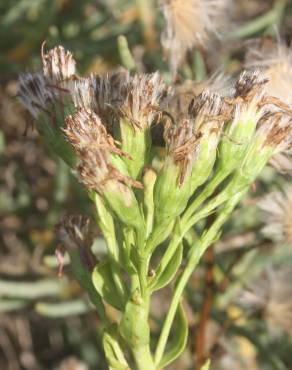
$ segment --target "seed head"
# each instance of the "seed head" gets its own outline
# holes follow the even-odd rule
[[[68,80],[71,76],[75,75],[75,65],[76,63],[71,53],[72,52],[67,51],[61,46],[56,47],[52,49],[45,53],[44,48],[45,44],[43,44],[42,48],[42,52],[43,74],[46,79],[50,84],[57,85],[62,82]]]
[[[261,200],[258,204],[259,208],[265,213],[263,219],[265,223],[265,226],[262,230],[265,235],[274,239],[279,242],[285,242],[292,245],[292,187],[287,187],[284,192],[276,192],[272,193]]]
[[[292,50],[282,43],[281,42],[275,43],[270,40],[265,39],[257,41],[252,44],[248,52],[246,59],[246,66],[249,68],[257,68],[263,71],[268,78],[268,82],[266,88],[268,95],[278,98],[288,105],[292,105],[292,98],[291,94],[292,84]]]
[[[161,37],[161,41],[166,54],[169,58],[172,72],[176,73],[183,61],[188,50],[194,47],[201,47],[205,45],[209,38],[211,33],[217,32],[218,24],[218,20],[222,20],[227,6],[227,1],[223,0],[163,0],[161,3],[162,9],[166,22],[165,28]]]

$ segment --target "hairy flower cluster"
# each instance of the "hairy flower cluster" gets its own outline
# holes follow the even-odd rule
[[[208,40],[211,33],[216,33],[218,26],[218,20],[222,20],[222,18],[226,12],[228,2],[224,0],[163,0],[161,3],[162,11],[166,21],[165,28],[161,36],[161,41],[164,49],[170,61],[170,68],[175,74],[183,61],[188,50],[194,47],[203,47]]]

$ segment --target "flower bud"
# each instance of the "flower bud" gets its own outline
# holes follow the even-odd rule
[[[150,134],[150,129],[155,117],[159,110],[159,102],[166,91],[166,87],[158,73],[146,74],[136,75],[130,79],[125,87],[121,92],[121,103],[118,110],[121,117],[120,126],[122,145],[122,149],[130,155],[132,159],[125,158],[129,173],[134,178],[140,178],[143,169],[146,164],[149,164],[150,158],[151,139]]]
[[[20,101],[31,114],[36,121],[37,119],[37,129],[44,138],[45,141],[49,148],[63,159],[69,166],[73,166],[75,161],[74,155],[70,147],[60,134],[59,127],[63,122],[63,112],[62,115],[59,108],[59,104],[56,100],[56,95],[49,89],[43,76],[41,73],[32,74],[28,73],[20,76],[19,81],[19,85],[18,98]]]
[[[234,174],[234,177],[229,186],[235,190],[248,186],[252,183],[262,170],[268,161],[273,155],[289,148],[291,148],[292,142],[292,118],[290,114],[278,111],[269,113],[263,116],[259,123],[258,128],[246,152],[241,165]]]
[[[228,116],[228,110],[226,105],[223,100],[218,94],[206,92],[203,92],[197,99],[192,102],[189,108],[190,113],[195,119],[195,126],[198,139],[196,157],[192,167],[191,192],[192,193],[207,180],[213,168],[217,155],[217,148],[221,135],[224,123]]]
[[[263,85],[268,81],[257,72],[243,72],[236,84],[233,104],[235,104],[234,117],[232,121],[227,125],[225,133],[225,138],[222,140],[219,151],[219,167],[218,171],[224,172],[226,176],[232,172],[238,165],[241,161],[256,129],[257,124],[265,112],[265,105],[263,104],[264,94],[264,89]]]
[[[189,199],[196,189],[206,181],[212,170],[216,158],[217,148],[225,118],[225,106],[222,99],[219,95],[205,92],[190,104],[188,117],[181,119],[178,125],[166,129],[165,136],[168,153],[163,167],[159,174],[155,187],[154,195],[156,210],[156,221],[175,218],[184,210]]]
[[[77,167],[77,173],[80,180],[88,189],[94,190],[101,194],[106,200],[110,207],[121,221],[127,225],[135,227],[141,226],[142,218],[137,200],[130,186],[142,188],[142,184],[134,180],[128,176],[120,156],[126,156],[126,153],[117,148],[112,137],[107,133],[106,129],[102,124],[99,118],[94,112],[85,109],[81,109],[73,116],[67,117],[64,132],[68,140],[72,145],[75,151],[79,155],[80,162]]]

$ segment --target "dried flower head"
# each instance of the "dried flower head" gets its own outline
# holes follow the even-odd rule
[[[84,266],[90,271],[92,271],[96,264],[96,259],[90,249],[93,242],[92,233],[90,227],[90,220],[88,217],[81,215],[70,215],[63,218],[56,226],[56,230],[58,239],[68,252],[69,254],[74,252],[79,251],[81,260]]]
[[[223,125],[226,118],[224,108],[223,99],[217,94],[213,94],[205,91],[190,103],[188,115],[181,118],[177,125],[171,125],[166,128],[164,137],[167,145],[168,155],[171,159],[181,167],[181,173],[179,183],[181,185],[187,175],[191,173],[193,167],[199,159],[211,161],[210,155],[216,154],[216,150],[220,137]],[[195,176],[199,176],[198,170]],[[201,151],[205,152],[200,155]]]
[[[262,230],[266,236],[271,237],[277,241],[282,241],[292,245],[292,187],[287,187],[284,192],[274,192],[263,198],[258,204],[259,208],[264,212],[265,217],[263,217],[264,221],[266,225]]]
[[[68,80],[70,77],[75,75],[75,65],[76,63],[71,53],[72,52],[67,51],[61,46],[56,47],[50,50],[46,54],[44,50],[45,42],[42,46],[42,52],[43,74],[46,79],[50,84],[57,85],[62,82]]]
[[[269,39],[263,39],[252,42],[246,57],[246,64],[248,68],[253,67],[259,68],[264,71],[269,80],[266,86],[267,93],[272,96],[291,106],[292,102],[291,92],[292,86],[292,50],[282,43],[280,42],[276,43]],[[291,153],[287,152],[274,155],[270,162],[272,166],[276,168],[276,170],[282,173],[292,173],[292,166]]]
[[[167,88],[158,72],[151,74],[138,74],[129,79],[128,83],[121,93],[121,99],[119,108],[119,112],[123,118],[130,122],[135,128],[142,129],[148,128],[153,122],[155,116],[160,110],[159,104],[161,99],[167,93]]]
[[[166,25],[161,37],[161,41],[164,49],[169,58],[171,69],[175,74],[183,61],[188,50],[194,47],[201,47],[205,45],[211,33],[217,33],[218,21],[222,20],[227,6],[227,1],[223,0],[163,0],[161,3],[164,16],[166,21]]]
[[[246,291],[242,292],[239,298],[238,303],[252,312],[261,312],[263,317],[272,333],[283,332],[292,333],[292,288],[291,284],[292,272],[291,268],[287,266],[273,266],[265,269],[261,276],[256,279],[249,287]]]
[[[126,187],[126,184],[132,186],[141,187],[141,184],[127,176],[121,174],[113,165],[111,159],[112,154],[128,156],[116,147],[113,138],[107,133],[106,129],[102,124],[99,117],[92,111],[84,109],[80,109],[74,116],[69,116],[66,118],[64,132],[66,137],[80,158],[80,163],[77,167],[77,171],[80,179],[89,189],[94,189],[102,192],[110,180],[114,180],[115,182],[119,183],[121,188]]]
[[[266,88],[268,95],[278,98],[287,104],[292,105],[292,98],[291,94],[292,84],[292,50],[285,45],[279,42],[277,44],[268,39],[264,39],[262,40],[257,40],[252,43],[246,57],[246,66],[249,68],[257,68],[263,71],[268,78],[268,82]]]
[[[18,98],[20,101],[30,113],[36,120],[40,113],[48,111],[50,105],[54,99],[52,93],[47,89],[45,81],[41,73],[36,73],[32,74],[30,73],[26,73],[19,76],[19,85]]]
[[[90,227],[90,220],[88,217],[81,215],[71,215],[63,217],[61,221],[56,225],[56,229],[58,238],[64,245],[66,249],[71,250],[78,249],[82,247],[90,247],[92,243],[92,237]]]

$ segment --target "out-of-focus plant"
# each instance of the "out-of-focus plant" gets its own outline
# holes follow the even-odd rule
[[[138,369],[160,369],[173,362],[183,351],[186,344],[188,327],[181,299],[189,279],[208,247],[219,239],[223,225],[270,159],[276,154],[291,147],[292,141],[291,108],[266,93],[267,78],[259,72],[243,72],[235,83],[232,95],[227,98],[215,93],[205,91],[192,100],[187,108],[175,120],[165,107],[172,92],[171,86],[166,86],[159,74],[131,74],[124,70],[111,74],[82,77],[77,74],[72,54],[60,46],[46,52],[42,49],[43,70],[33,74],[25,74],[20,77],[19,98],[35,119],[37,128],[47,145],[66,162],[87,189],[96,211],[95,223],[82,215],[67,216],[56,226],[60,244],[57,255],[61,265],[66,250],[70,257],[70,264],[76,279],[88,294],[101,319],[103,344],[110,369],[130,369],[133,365]],[[153,293],[173,283],[173,295],[157,343],[153,343],[149,323],[149,308]],[[92,230],[95,226],[99,228],[107,244],[107,255],[100,261],[92,251]],[[163,127],[163,150],[158,151],[154,129],[157,124]],[[191,229],[200,224],[200,233],[189,246],[185,241],[192,239]],[[113,322],[107,309],[110,305],[119,312],[118,319]],[[171,330],[177,330],[170,341]]]

